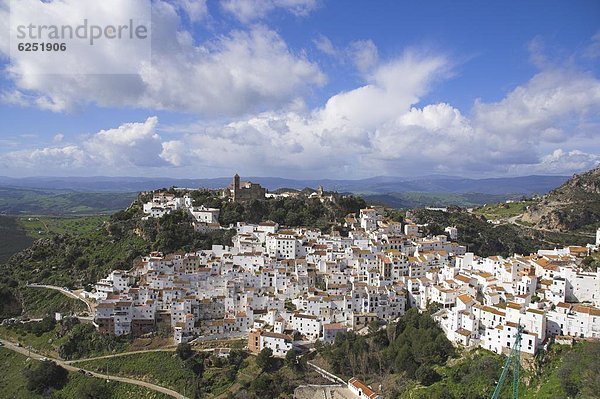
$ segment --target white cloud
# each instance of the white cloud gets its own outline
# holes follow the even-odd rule
[[[156,117],[150,117],[143,123],[127,123],[122,125],[117,128],[106,130],[102,130],[84,141],[83,147],[92,161],[100,164],[117,165],[127,164],[144,167],[147,166],[163,166],[167,163],[159,157],[160,152],[162,148],[160,137],[156,132],[156,127],[158,120]]]
[[[599,31],[592,37],[591,42],[586,48],[584,51],[584,56],[588,58],[593,59],[600,58],[600,31]]]
[[[62,147],[48,147],[39,149],[14,151],[4,154],[0,161],[0,163],[7,170],[12,170],[21,172],[25,169],[40,171],[66,171],[86,166],[86,155],[82,149],[75,145],[69,145]]]
[[[318,50],[330,56],[334,56],[339,54],[339,50],[335,48],[333,44],[330,39],[323,35],[319,35],[316,39],[312,40]]]
[[[263,18],[276,9],[282,9],[298,16],[305,16],[317,8],[319,3],[317,0],[224,0],[221,4],[223,9],[233,15],[240,21],[246,23]]]
[[[296,176],[336,176],[409,175],[437,172],[454,174],[543,173],[568,173],[593,166],[599,156],[584,153],[574,148],[579,138],[588,143],[600,133],[592,128],[600,107],[599,80],[587,73],[575,73],[570,69],[543,70],[528,82],[509,92],[503,100],[493,103],[476,102],[470,114],[465,114],[448,103],[438,103],[416,106],[429,91],[433,83],[450,75],[448,59],[438,55],[420,55],[414,51],[408,51],[399,58],[375,67],[364,86],[332,96],[325,105],[310,112],[269,112],[223,125],[199,124],[188,126],[182,138],[169,142],[161,155],[182,167],[196,165],[221,170],[229,165],[238,165],[253,173],[286,174]],[[571,145],[571,150],[554,151],[558,145]],[[592,152],[600,149],[591,147]]]
[[[59,134],[54,135],[53,140],[54,143],[59,143],[63,141],[64,137],[64,135],[59,133]]]
[[[596,114],[600,111],[600,80],[588,74],[568,69],[543,70],[537,74],[525,85],[516,88],[500,101],[495,103],[484,103],[477,101],[474,108],[474,119],[478,124],[486,127],[490,132],[504,136],[511,135],[528,135],[530,141],[535,142],[544,131],[549,128],[575,120]]]
[[[10,13],[9,2],[6,0],[0,0],[0,60],[3,56],[8,58],[10,51],[10,38],[9,34],[10,24]]]
[[[189,19],[193,22],[198,22],[204,20],[208,15],[208,9],[206,0],[174,0],[174,3],[188,15]]]
[[[376,65],[378,60],[378,52],[377,48],[374,43],[370,40],[362,40],[350,43],[349,50],[350,56],[358,70],[362,72],[366,72]]]
[[[108,107],[136,107],[217,115],[238,115],[270,108],[280,108],[297,101],[298,96],[307,93],[312,87],[324,85],[325,77],[318,65],[308,60],[303,54],[292,51],[277,33],[263,26],[255,25],[247,30],[239,30],[208,38],[198,44],[189,32],[183,29],[176,7],[182,7],[194,18],[201,18],[203,11],[195,8],[198,4],[185,0],[178,0],[175,5],[158,0],[153,2],[152,37],[152,64],[141,63],[138,75],[48,75],[43,72],[48,66],[41,63],[23,61],[8,65],[8,77],[16,87],[12,95],[4,94],[4,101],[17,101],[21,104],[26,100],[30,105],[57,112],[73,109],[80,105],[92,103]],[[120,65],[135,57],[101,52],[80,62],[99,63],[118,69]],[[46,7],[78,7],[76,0],[47,3]],[[0,9],[0,20],[8,19],[7,10]],[[7,55],[7,49],[0,45],[0,50]],[[104,9],[107,14],[119,10]],[[18,98],[14,93],[24,94]]]
[[[150,117],[143,123],[127,123],[113,129],[103,130],[85,137],[80,143],[74,143],[61,146],[49,147],[39,149],[14,151],[3,154],[1,163],[4,168],[18,170],[20,174],[25,171],[44,171],[44,173],[69,173],[79,170],[101,170],[126,172],[132,168],[140,168],[165,166],[169,163],[161,158],[162,143],[160,137],[156,132],[157,117]],[[61,143],[64,137],[61,133],[53,137],[56,144]]]
[[[376,66],[378,62],[378,49],[372,40],[359,40],[350,42],[345,48],[341,47],[337,47],[332,43],[330,39],[323,35],[319,35],[313,42],[316,48],[323,53],[331,57],[333,57],[339,62],[344,63],[348,61],[352,63],[358,70],[360,72],[364,74],[369,72],[372,68]]]
[[[21,91],[17,90],[10,91],[4,91],[0,93],[0,102],[7,104],[22,106],[27,106],[30,101]]]
[[[291,53],[279,35],[263,27],[254,27],[250,32],[238,31],[232,32],[230,36],[220,38],[206,47],[189,50],[188,56],[179,58],[178,63],[168,57],[159,57],[152,67],[143,72],[141,76],[144,83],[149,107],[164,109],[183,109],[212,114],[240,114],[256,108],[268,106],[277,108],[281,104],[289,103],[307,87],[324,84],[325,78],[316,65],[303,58]]]
[[[377,175],[420,175],[433,172],[453,174],[489,174],[570,173],[591,167],[598,163],[600,150],[597,117],[600,113],[600,81],[591,74],[558,68],[542,70],[525,83],[512,90],[500,101],[489,103],[477,100],[470,111],[463,112],[447,102],[427,104],[423,100],[435,83],[450,76],[450,63],[446,57],[434,54],[423,54],[413,49],[392,60],[377,63],[365,76],[365,84],[352,90],[338,93],[330,97],[323,106],[308,110],[300,103],[292,108],[275,110],[222,122],[202,120],[186,126],[162,126],[162,131],[169,132],[170,138],[163,141],[156,132],[156,118],[150,118],[144,123],[127,124],[88,137],[71,149],[71,164],[109,165],[118,173],[127,174],[132,167],[156,166],[176,167],[179,173],[186,175],[226,175],[238,169],[249,175],[255,174],[297,177],[363,177]],[[25,159],[54,159],[51,149],[43,149],[33,157],[32,153],[20,154]],[[238,53],[235,48],[218,53]],[[253,41],[247,33],[240,33],[246,40]],[[8,159],[17,159],[10,152]]]
[[[600,155],[587,153],[579,150],[566,151],[559,148],[541,157],[538,163],[531,165],[517,165],[513,167],[511,171],[518,174],[529,173],[558,174],[566,175],[594,168],[600,164]]]

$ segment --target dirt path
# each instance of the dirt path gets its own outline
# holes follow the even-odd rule
[[[43,356],[26,348],[20,347],[12,343],[12,342],[0,339],[5,348],[32,358],[38,360],[43,360],[47,359],[55,362],[59,365],[70,371],[77,372],[83,370],[89,375],[98,378],[112,380],[144,387],[154,391],[162,393],[177,399],[189,399],[175,391],[158,385],[134,379],[112,375],[102,374],[86,370],[72,365],[68,362],[50,357]]]

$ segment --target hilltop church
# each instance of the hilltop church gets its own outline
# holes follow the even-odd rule
[[[232,184],[227,187],[224,191],[224,196],[229,197],[231,201],[239,203],[254,200],[261,200],[265,199],[266,189],[259,184],[250,182],[240,182],[240,177],[237,173],[233,178]]]

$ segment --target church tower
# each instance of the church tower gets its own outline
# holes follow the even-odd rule
[[[233,178],[233,201],[235,202],[239,192],[240,188],[240,176],[236,173]]]

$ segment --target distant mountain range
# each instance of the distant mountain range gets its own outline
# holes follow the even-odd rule
[[[347,192],[365,195],[376,195],[396,193],[441,193],[456,194],[473,193],[504,196],[509,195],[522,195],[545,194],[568,180],[568,176],[532,176],[476,179],[448,176],[434,175],[419,177],[377,177],[355,180],[316,179],[300,180],[271,177],[243,177],[241,179],[259,183],[271,191],[282,187],[294,189],[313,188],[320,186],[329,191]],[[231,178],[187,179],[128,177],[41,177],[13,178],[0,176],[0,186],[7,187],[54,190],[69,190],[77,192],[137,192],[174,186],[188,188],[196,188],[201,187],[213,189],[225,187],[231,183]]]

